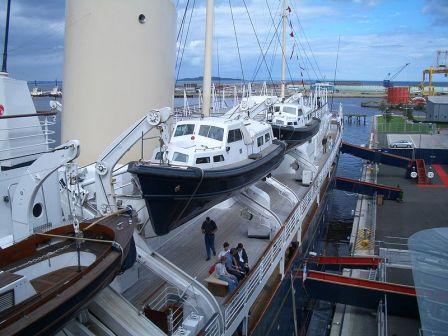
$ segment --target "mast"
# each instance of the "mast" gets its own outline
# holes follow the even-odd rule
[[[7,72],[7,53],[8,45],[9,31],[10,11],[11,0],[7,0],[7,5],[6,20],[5,33],[4,42],[3,59],[2,68],[2,72]]]
[[[206,17],[205,47],[204,67],[203,84],[203,112],[204,116],[210,116],[211,94],[211,86],[212,64],[213,33],[214,23],[214,0],[207,0]]]
[[[282,64],[281,85],[281,98],[284,98],[285,96],[286,73],[286,29],[287,11],[288,13],[287,4],[287,0],[283,0],[283,6],[282,27]]]

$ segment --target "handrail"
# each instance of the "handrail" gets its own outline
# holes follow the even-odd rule
[[[339,134],[333,151],[305,196],[294,208],[288,218],[265,250],[262,257],[258,261],[252,270],[230,297],[226,299],[224,303],[225,311],[225,325],[227,332],[232,327],[237,317],[244,309],[250,307],[250,301],[254,301],[257,295],[256,291],[260,289],[259,284],[270,277],[279,260],[283,256],[289,241],[293,239],[294,235],[301,229],[301,224],[308,210],[320,194],[321,189],[332,167],[333,161],[338,152],[338,149],[341,143],[341,134]]]
[[[11,119],[26,118],[30,117],[49,116],[53,116],[57,115],[57,112],[50,111],[48,112],[41,112],[34,114],[30,114],[12,115],[6,115],[0,116],[0,120],[3,119]]]

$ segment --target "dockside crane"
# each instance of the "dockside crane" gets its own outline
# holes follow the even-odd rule
[[[410,65],[410,63],[406,63],[406,64],[399,68],[398,72],[397,70],[392,76],[391,73],[388,73],[387,77],[388,78],[383,81],[383,85],[385,88],[389,88],[394,86],[393,84],[393,80],[398,77],[398,76],[404,69]]]
[[[437,50],[437,56],[436,65],[423,70],[423,79],[420,86],[422,91],[422,96],[431,96],[435,94],[435,90],[433,84],[433,78],[432,78],[434,74],[442,74],[446,77],[448,77],[448,50]],[[426,77],[428,74],[428,85],[426,85]]]

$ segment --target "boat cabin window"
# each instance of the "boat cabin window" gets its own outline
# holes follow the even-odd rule
[[[162,160],[163,156],[163,152],[157,152],[155,156],[155,160]]]
[[[216,155],[218,156],[214,156],[213,159],[214,162],[223,162],[224,160],[224,156],[222,155]]]
[[[288,114],[295,115],[296,115],[296,111],[298,110],[294,107],[284,106],[283,108],[283,112]]]
[[[182,153],[176,152],[174,152],[173,157],[173,161],[182,162],[186,162],[184,163],[188,162],[188,157],[189,159],[188,155]]]
[[[174,137],[188,135],[193,134],[194,132],[195,125],[193,124],[184,124],[182,125],[178,125],[175,132]]]
[[[270,141],[270,137],[271,138],[269,133],[266,133],[265,136],[265,141],[266,143]]]
[[[196,159],[196,164],[203,164],[210,163],[210,157],[201,157]]]
[[[288,122],[287,125],[289,125],[289,126],[294,124],[292,123],[294,122]]]
[[[264,144],[264,140],[263,136],[261,136],[257,138],[257,146],[260,147]]]
[[[230,143],[242,140],[242,134],[240,129],[236,129],[234,130],[230,130],[228,134],[228,138],[227,142]]]
[[[302,109],[299,109],[297,110],[298,114],[297,112],[298,116],[304,115],[303,114],[303,113]]]
[[[274,106],[274,112],[280,112],[280,106]]]
[[[207,125],[202,125],[201,127],[200,125],[199,135],[220,141],[224,140],[223,139],[224,129],[219,127]]]

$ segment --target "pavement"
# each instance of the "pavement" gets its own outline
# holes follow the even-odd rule
[[[397,141],[404,140],[410,141],[414,144],[414,148],[435,149],[448,149],[448,132],[441,132],[441,134],[393,134],[379,133],[378,136],[379,148],[388,148],[389,144]]]
[[[404,192],[403,202],[386,201],[382,206],[378,206],[377,211],[376,241],[390,241],[390,237],[396,237],[406,239],[415,233],[422,230],[427,229],[448,226],[448,187],[439,176],[440,171],[435,170],[435,175],[432,185],[422,186],[417,185],[415,181],[405,178],[405,169],[382,165],[379,170],[377,183],[394,186],[400,185]],[[448,173],[448,166],[439,166],[443,172]],[[403,245],[401,249],[407,249],[407,245]]]

